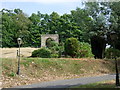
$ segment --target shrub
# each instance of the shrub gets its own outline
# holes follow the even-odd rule
[[[59,58],[63,56],[61,55],[64,55],[64,45],[65,44],[59,46]]]
[[[58,43],[57,43],[53,41],[51,42],[51,46],[49,47],[48,48],[53,51],[58,51],[59,50],[59,46]]]
[[[49,47],[46,48],[49,48],[51,51],[51,57],[54,58],[58,58],[59,54],[59,48],[58,43],[54,42],[56,41],[52,41],[48,44],[50,44]]]
[[[105,53],[105,57],[109,59],[110,59],[116,56],[116,57],[120,57],[120,50],[112,48],[107,48],[109,49],[106,49]]]
[[[66,39],[66,41],[64,47],[65,45],[65,52],[66,54],[72,56],[70,57],[75,57],[77,55],[79,47],[78,40],[75,38],[70,38]]]
[[[59,56],[59,54],[51,54],[51,57],[54,58],[58,58]]]
[[[34,50],[32,53],[32,57],[38,57],[39,53],[39,48],[38,50]]]
[[[37,50],[34,50],[32,53],[32,57],[37,57],[46,58],[50,58],[51,56],[51,50],[47,48],[41,48]]]
[[[58,45],[58,43],[57,43],[53,40],[50,38],[49,37],[46,41],[46,47],[49,48],[53,47]]]
[[[16,75],[16,73],[12,72],[9,74],[7,75],[11,77],[17,76]]]
[[[81,57],[79,58],[86,57],[93,57],[93,55],[91,51],[91,47],[89,43],[81,42],[79,44],[79,50],[77,54],[77,57]]]

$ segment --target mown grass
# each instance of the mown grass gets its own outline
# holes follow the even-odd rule
[[[104,89],[108,88],[116,88],[115,84],[115,80],[107,80],[109,81],[105,81],[94,83],[83,85],[72,87],[71,88],[71,89],[74,88],[106,88]],[[69,88],[69,90],[70,90],[70,89]],[[103,89],[102,89],[102,90],[103,90]]]

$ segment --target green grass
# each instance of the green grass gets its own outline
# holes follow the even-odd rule
[[[32,76],[34,73],[34,76],[36,76],[35,74],[40,73],[40,75],[38,74],[37,76],[41,76],[45,73],[44,72],[48,73],[52,75],[59,75],[57,76],[64,74],[74,74],[78,75],[99,73],[113,73],[114,71],[114,63],[112,63],[112,62],[108,60],[104,61],[106,60],[102,60],[88,59],[87,61],[85,60],[72,60],[68,59],[52,58],[22,58],[20,62],[21,73],[25,74]],[[17,71],[17,59],[2,59],[2,64],[4,75],[8,75],[8,76],[12,73],[10,72],[16,73]]]
[[[17,76],[16,75],[16,73],[12,72],[9,74],[7,75],[11,77]]]
[[[35,83],[42,81],[48,81],[53,80],[64,79],[77,78],[87,76],[95,76],[99,74],[103,74],[114,73],[114,69],[115,70],[113,61],[109,60],[91,59],[90,58],[86,59],[86,58],[82,60],[75,60],[64,58],[66,59],[58,58],[21,58],[20,63],[20,73],[19,77],[16,73],[18,68],[17,66],[18,64],[18,60],[16,59],[7,59],[3,58],[2,61],[2,73],[4,77],[3,83],[4,82],[6,82],[6,80],[10,80],[8,81],[12,83],[3,84],[3,87],[9,87],[13,86],[16,82],[17,81],[18,85],[20,82],[20,85],[31,84],[34,82]],[[39,80],[41,81],[36,81]]]
[[[108,80],[110,81],[105,81],[94,83],[89,84],[85,85],[82,85],[73,87],[71,88],[115,88],[116,86],[115,87],[115,82],[112,81],[114,80]],[[102,89],[102,90],[103,90],[104,89]]]

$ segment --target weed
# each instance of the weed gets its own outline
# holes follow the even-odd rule
[[[8,75],[8,76],[13,77],[17,76],[16,75],[16,73],[12,72],[9,74]]]

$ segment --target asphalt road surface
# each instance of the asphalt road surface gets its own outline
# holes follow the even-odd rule
[[[115,75],[113,74],[109,74],[107,75],[98,76],[92,77],[86,77],[71,79],[62,80],[52,81],[39,83],[28,85],[13,87],[14,88],[67,88],[72,86],[83,85],[91,83],[93,83],[106,80],[110,80],[115,79]]]

